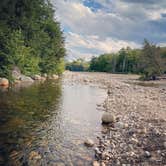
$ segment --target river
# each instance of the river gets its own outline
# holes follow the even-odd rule
[[[20,88],[12,88],[4,92],[0,91],[0,160],[0,165],[18,165],[44,165],[56,166],[71,165],[90,165],[94,158],[94,152],[92,148],[88,148],[83,145],[86,138],[90,138],[97,142],[97,136],[101,136],[101,132],[102,128],[101,123],[101,111],[97,110],[97,104],[102,103],[106,97],[106,90],[94,86],[74,84],[69,84],[61,79],[57,81],[47,81],[44,83],[36,83],[28,87]]]

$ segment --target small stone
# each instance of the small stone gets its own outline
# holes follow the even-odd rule
[[[107,113],[107,112],[103,114],[102,117],[102,123],[108,123],[106,124],[111,123],[115,123],[116,119],[114,115],[110,113]]]
[[[94,150],[96,154],[101,154],[101,150],[100,152],[99,148],[96,147]]]
[[[131,138],[131,143],[136,144],[139,142],[136,138]]]
[[[143,129],[139,129],[138,132],[138,133],[142,134],[146,134],[147,133],[147,129],[145,128],[141,128]]]
[[[147,157],[147,158],[151,157],[151,156],[150,152],[146,151],[145,152],[145,157]]]
[[[93,161],[93,166],[100,166],[100,163],[97,161]]]
[[[91,147],[95,145],[94,144],[93,140],[89,139],[88,139],[87,140],[86,139],[84,143],[87,147]]]

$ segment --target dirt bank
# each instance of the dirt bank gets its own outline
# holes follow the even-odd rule
[[[99,86],[103,88],[108,88],[109,94],[104,103],[98,106],[99,110],[103,110],[109,112],[115,116],[117,121],[115,124],[103,126],[103,136],[99,138],[99,142],[94,147],[97,163],[103,165],[133,165],[166,165],[166,81],[146,82],[144,87],[139,85],[144,85],[144,83],[137,80],[139,76],[135,75],[122,75],[99,73],[79,73],[65,72],[66,81],[71,82],[69,83],[89,84],[93,86]]]

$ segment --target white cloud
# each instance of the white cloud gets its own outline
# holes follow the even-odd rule
[[[162,18],[162,14],[166,13],[166,1],[160,0],[160,2],[152,0],[143,1],[127,0],[95,0],[95,2],[99,3],[104,7],[94,12],[88,7],[83,4],[83,0],[51,0],[56,7],[56,13],[57,19],[61,22],[62,26],[65,30],[66,41],[66,45],[68,50],[68,54],[74,56],[78,57],[85,56],[89,57],[95,55],[107,52],[113,52],[117,51],[123,47],[129,46],[134,48],[135,47],[139,47],[141,42],[146,38],[152,40],[153,42],[164,43],[166,42],[165,38],[166,34],[165,28],[166,24],[164,18]],[[161,22],[163,24],[160,26]]]
[[[130,48],[135,48],[140,47],[140,45],[133,42],[124,41],[110,38],[109,37],[102,40],[99,40],[99,37],[97,36],[79,35],[71,32],[67,34],[67,38],[66,45],[67,49],[70,50],[68,53],[71,58],[73,55],[73,51],[71,50],[78,50],[76,51],[74,53],[74,55],[77,56],[76,53],[78,54],[78,57],[82,57],[79,55],[81,55],[84,57],[88,56],[88,58],[93,56],[97,56],[98,54],[115,52],[119,51],[122,47],[125,48],[128,46],[132,47]],[[97,54],[92,52],[96,52],[99,53]],[[78,51],[79,50],[80,50],[79,54]],[[82,50],[84,51],[81,51]],[[90,53],[87,53],[88,52]]]

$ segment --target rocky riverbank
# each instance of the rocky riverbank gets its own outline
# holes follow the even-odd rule
[[[31,76],[27,76],[21,73],[21,72],[18,67],[16,67],[12,70],[11,74],[13,75],[11,75],[13,80],[11,84],[12,85],[17,86],[15,87],[22,86],[20,87],[25,87],[32,84],[33,83],[37,81],[45,81],[49,79],[54,80],[58,79],[59,77],[58,75],[54,74],[50,75],[44,74],[36,74]],[[3,87],[5,89],[9,87],[10,85],[10,83],[8,79],[6,78],[0,78],[0,87]]]
[[[94,146],[95,155],[96,159],[93,163],[94,166],[105,165],[112,166],[121,165],[125,166],[134,165],[141,165],[145,166],[158,165],[166,165],[166,81],[162,81],[154,82],[157,87],[144,86],[140,86],[134,82],[145,84],[142,82],[138,82],[138,75],[121,75],[98,73],[74,73],[68,72],[64,74],[68,79],[72,83],[88,84],[94,86],[99,86],[108,90],[108,95],[104,103],[98,105],[98,109],[109,113],[115,120],[108,124],[103,124],[102,137],[98,137],[98,142]],[[162,86],[159,85],[162,82]]]

